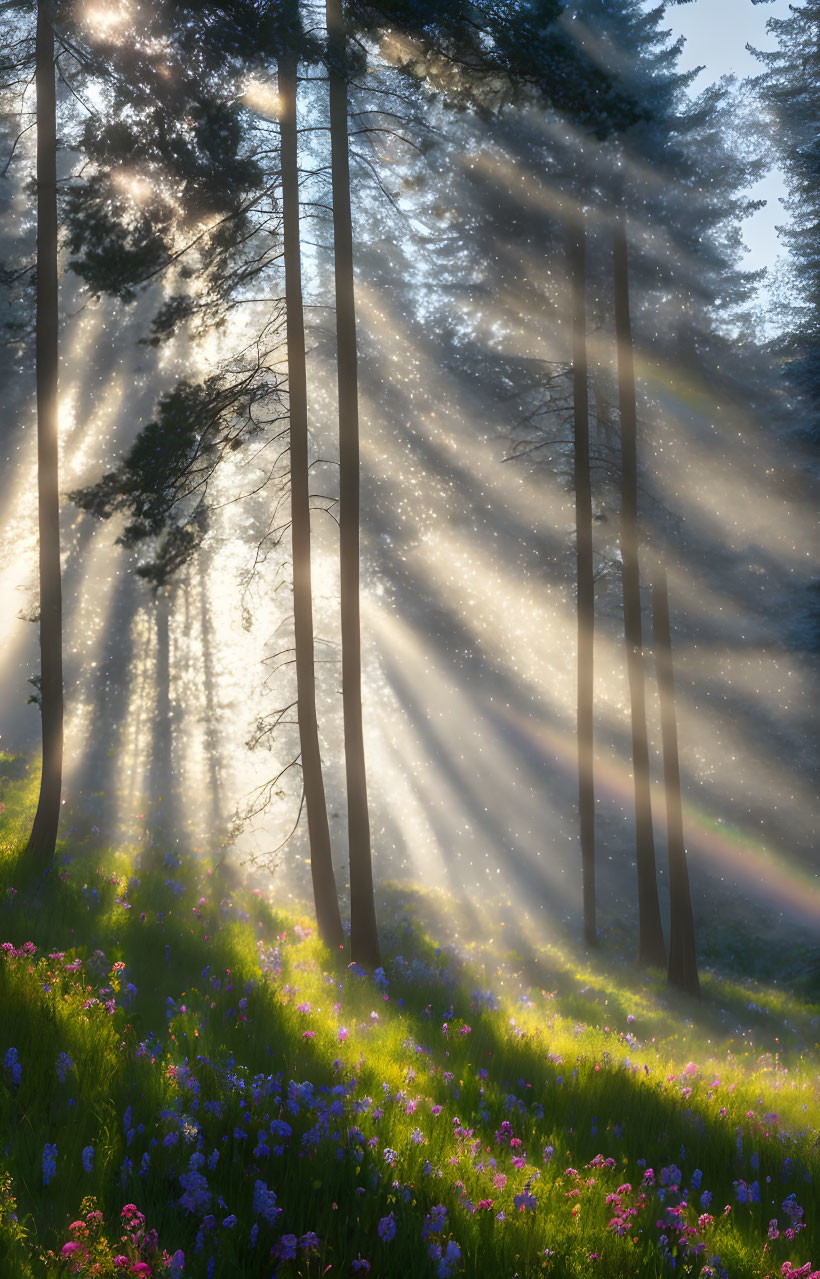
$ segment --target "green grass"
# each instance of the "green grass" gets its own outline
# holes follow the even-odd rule
[[[270,896],[244,889],[226,868],[150,849],[101,849],[89,841],[61,846],[54,873],[27,885],[22,853],[34,800],[33,783],[14,761],[0,760],[0,941],[12,942],[0,965],[0,1275],[181,1273],[188,1277],[349,1275],[410,1276],[643,1276],[727,1274],[732,1279],[781,1275],[784,1264],[818,1266],[818,1004],[780,987],[764,965],[747,981],[737,957],[723,970],[712,951],[699,1003],[672,995],[660,973],[642,973],[613,947],[590,957],[567,944],[547,944],[516,919],[467,915],[458,904],[408,886],[382,885],[379,902],[385,974],[377,980],[335,965],[304,916],[281,910]],[[42,1161],[45,1145],[56,1146],[53,1177]],[[467,938],[458,949],[435,944],[444,936]]]

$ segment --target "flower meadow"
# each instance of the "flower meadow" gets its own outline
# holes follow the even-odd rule
[[[424,915],[432,897],[387,886],[380,897],[384,965],[371,975],[322,948],[307,916],[280,909],[272,893],[235,884],[223,866],[157,848],[111,851],[66,845],[46,881],[27,885],[15,843],[0,842],[0,1275],[169,1276],[208,1279],[231,1276],[587,1276],[820,1277],[817,1005],[771,987],[705,971],[700,1004],[672,998],[660,974],[644,974],[612,952],[588,958],[569,944],[532,946],[525,956],[497,943],[492,927],[459,948],[438,946]]]

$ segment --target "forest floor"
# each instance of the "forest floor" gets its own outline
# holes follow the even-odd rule
[[[0,1274],[27,1279],[46,1274],[175,1275],[193,1279],[372,1274],[382,1276],[728,1276],[820,1275],[820,985],[811,944],[776,912],[762,934],[728,898],[718,902],[700,948],[702,997],[694,1001],[669,990],[663,973],[635,967],[630,932],[608,933],[594,955],[553,932],[548,940],[501,899],[479,907],[412,884],[382,883],[377,890],[383,966],[370,976],[320,945],[308,916],[259,887],[244,887],[230,865],[157,847],[102,849],[89,837],[63,844],[51,875],[33,883],[21,855],[31,817],[34,780],[6,760],[0,840]]]

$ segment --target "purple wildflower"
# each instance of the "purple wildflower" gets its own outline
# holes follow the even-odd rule
[[[377,1233],[384,1243],[390,1243],[395,1236],[397,1230],[393,1212],[391,1211],[387,1216],[380,1219],[377,1229]]]
[[[61,1052],[56,1061],[55,1068],[60,1083],[65,1083],[68,1074],[74,1067],[73,1062],[66,1052]]]
[[[282,1261],[290,1260],[296,1257],[298,1244],[298,1239],[296,1235],[292,1234],[287,1234],[282,1236],[275,1246],[274,1250],[277,1257]]]

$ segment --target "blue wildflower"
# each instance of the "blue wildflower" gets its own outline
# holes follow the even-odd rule
[[[56,1161],[58,1152],[56,1144],[45,1143],[42,1156],[42,1167],[43,1185],[46,1187],[56,1174]]]
[[[256,1179],[254,1186],[253,1209],[254,1214],[261,1217],[270,1224],[274,1224],[279,1214],[276,1195],[273,1190],[269,1190],[265,1181]]]
[[[92,1173],[94,1163],[95,1153],[93,1146],[90,1145],[83,1148],[81,1157],[84,1171],[88,1174]]]
[[[383,1242],[388,1243],[395,1237],[397,1229],[393,1212],[391,1211],[388,1215],[379,1220],[377,1232]]]
[[[184,1191],[178,1202],[187,1212],[202,1212],[210,1205],[211,1193],[205,1176],[195,1170],[190,1170],[181,1175],[179,1179]]]
[[[55,1064],[55,1068],[60,1084],[65,1083],[68,1073],[75,1068],[72,1060],[66,1052],[61,1052],[58,1057]]]
[[[10,1047],[5,1055],[4,1062],[5,1069],[10,1073],[12,1085],[15,1087],[19,1087],[22,1075],[22,1068],[19,1059],[18,1050],[14,1047]]]

